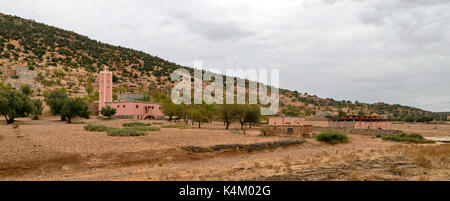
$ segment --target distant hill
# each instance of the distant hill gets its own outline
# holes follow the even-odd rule
[[[150,94],[150,96],[158,94],[169,94],[173,85],[169,78],[172,71],[179,68],[194,70],[189,67],[180,65],[146,53],[123,47],[106,44],[72,32],[21,18],[0,13],[0,70],[3,76],[2,81],[7,82],[16,77],[6,76],[7,72],[14,69],[18,66],[24,66],[39,72],[33,83],[38,95],[42,92],[60,87],[66,87],[75,96],[84,96],[91,100],[95,100],[98,95],[96,73],[106,65],[114,72],[114,80],[115,84],[114,91],[115,96],[121,93],[133,92]],[[439,120],[444,119],[444,113],[434,113],[420,109],[401,105],[379,104],[370,104],[321,98],[304,93],[282,89],[280,90],[281,104],[280,113],[290,116],[311,116],[319,113],[327,115],[348,114],[384,115],[395,120],[422,121],[433,119]]]

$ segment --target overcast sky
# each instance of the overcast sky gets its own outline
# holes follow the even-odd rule
[[[202,0],[155,1],[143,0],[123,1],[101,0],[82,1],[78,0],[1,0],[0,12],[14,15],[73,31],[100,41],[140,50],[183,65],[193,66],[194,61],[201,60],[206,68],[275,68],[280,70],[280,87],[325,97],[372,103],[380,101],[414,106],[433,111],[450,111],[450,0],[306,0],[302,1],[260,0]]]

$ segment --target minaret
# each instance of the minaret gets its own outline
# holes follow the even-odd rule
[[[111,102],[113,101],[112,96],[112,72],[109,72],[107,66],[105,66],[103,71],[100,71],[99,76],[99,113],[104,106],[105,106],[105,102]]]

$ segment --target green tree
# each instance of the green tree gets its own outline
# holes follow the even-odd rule
[[[180,105],[176,105],[176,110],[175,114],[180,120],[183,119],[184,123],[187,124],[191,118],[191,115],[192,105],[178,104]]]
[[[247,123],[248,121],[250,129],[252,126],[252,124],[255,125],[260,122],[261,116],[261,111],[259,106],[257,105],[248,105],[247,108],[246,121]]]
[[[196,106],[191,112],[191,116],[192,122],[194,122],[198,123],[198,128],[201,128],[201,123],[205,123],[209,121],[209,118],[207,112],[207,104],[203,104]]]
[[[61,113],[61,110],[63,106],[68,98],[68,96],[66,90],[62,88],[54,90],[48,95],[46,103],[49,105],[52,113],[56,115],[58,114],[61,115],[61,121],[63,121],[65,120],[65,116]]]
[[[42,92],[42,96],[44,97],[44,101],[47,101],[48,96],[49,98],[50,92],[47,90],[46,90]]]
[[[33,106],[32,114],[33,116],[33,120],[38,120],[38,115],[42,115],[43,107],[43,101],[39,99],[34,99],[32,100]]]
[[[89,95],[90,94],[92,93],[94,89],[91,82],[89,80],[86,86],[86,93],[87,91]]]
[[[168,121],[171,122],[174,115],[175,116],[177,112],[177,105],[173,103],[171,99],[170,98],[166,98],[163,102],[162,107],[162,112],[169,117]]]
[[[347,116],[347,113],[340,109],[338,111],[338,118],[341,118]]]
[[[223,104],[218,107],[218,113],[217,111],[218,117],[218,118],[222,120],[223,121],[225,126],[226,126],[226,130],[228,130],[230,125],[236,120],[236,118],[233,112],[233,108],[232,110],[233,105]]]
[[[111,107],[108,105],[106,106],[101,109],[101,113],[102,115],[107,117],[110,118],[115,115],[117,110],[116,109]]]
[[[235,117],[238,122],[240,123],[241,129],[242,130],[244,130],[244,128],[243,128],[246,122],[248,114],[248,105],[247,105],[235,104],[237,105],[233,105],[232,109],[232,113]]]
[[[81,98],[68,98],[63,105],[60,112],[62,116],[63,116],[67,117],[68,123],[71,123],[72,118],[77,116],[82,117],[87,119],[89,118],[91,113],[88,108],[88,104]]]
[[[24,94],[10,89],[3,89],[1,90],[0,91],[0,114],[1,114],[5,117],[7,124],[10,124],[14,122],[16,117],[25,117],[29,115],[32,111],[33,107],[33,105],[30,98]]]
[[[20,87],[20,91],[25,95],[28,96],[32,94],[33,92],[29,85],[23,85]]]

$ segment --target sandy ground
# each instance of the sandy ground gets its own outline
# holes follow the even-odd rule
[[[421,145],[387,142],[375,137],[359,135],[349,135],[351,143],[338,145],[329,145],[310,139],[300,145],[261,151],[250,152],[238,150],[224,151],[209,153],[190,153],[179,148],[186,145],[204,146],[223,144],[266,142],[287,139],[280,137],[261,137],[258,128],[248,129],[245,134],[225,130],[223,124],[219,122],[203,125],[201,129],[194,127],[187,129],[163,128],[159,131],[149,132],[148,136],[132,137],[111,137],[102,132],[88,132],[83,129],[86,122],[118,127],[127,120],[80,120],[79,123],[69,124],[59,121],[57,117],[48,115],[39,120],[20,119],[13,125],[6,125],[4,121],[0,121],[0,180],[450,180],[450,144]],[[450,136],[450,125],[395,124],[393,128],[423,134],[427,136]],[[309,122],[316,126],[326,126],[326,122]],[[151,123],[168,123],[161,121],[145,121]],[[426,156],[424,150],[435,150]],[[232,125],[231,130],[237,129],[239,125]]]

